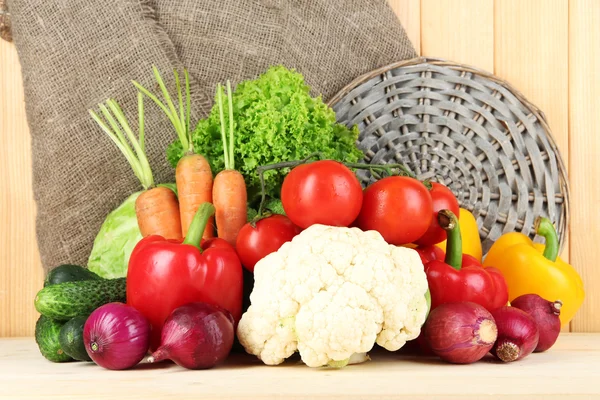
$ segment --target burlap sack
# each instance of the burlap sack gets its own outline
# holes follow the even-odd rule
[[[32,139],[34,194],[38,210],[37,223],[38,244],[45,270],[65,262],[85,264],[95,236],[106,214],[140,186],[122,155],[89,117],[87,110],[108,97],[115,97],[135,121],[135,91],[130,81],[134,79],[152,87],[151,65],[155,65],[166,75],[174,68],[188,67],[192,76],[193,106],[195,118],[205,115],[210,108],[215,83],[229,78],[234,82],[256,76],[272,64],[282,64],[296,68],[305,75],[315,94],[322,93],[327,98],[359,74],[390,62],[415,56],[414,51],[394,14],[382,0],[307,0],[301,1],[269,0],[116,0],[111,2],[83,0],[9,0],[14,38],[22,65],[27,113]],[[173,181],[173,169],[167,165],[164,150],[176,137],[166,118],[147,101],[146,129],[149,157],[157,182]]]
[[[397,18],[385,0],[261,0],[255,1],[217,0],[189,1],[153,0],[159,20],[172,41],[183,64],[190,66],[196,79],[202,82],[211,90],[216,83],[230,79],[237,81],[267,69],[270,65],[277,63],[296,68],[304,75],[314,95],[322,94],[326,101],[355,77],[391,62],[415,57],[416,53]]]

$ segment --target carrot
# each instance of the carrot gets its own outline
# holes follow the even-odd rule
[[[176,181],[179,198],[182,233],[184,238],[195,214],[202,203],[207,202],[212,203],[213,199],[213,181],[212,172],[209,163],[202,155],[196,154],[188,154],[180,159],[176,168]],[[213,224],[214,218],[212,216],[203,233],[203,238],[210,238],[214,236],[213,229]]]
[[[175,193],[171,189],[164,187],[157,187],[144,191],[136,200],[135,209],[140,231],[144,237],[150,235],[156,234],[171,239],[181,239],[181,226],[179,222],[180,214],[179,207]],[[165,225],[164,221],[174,221]]]
[[[234,246],[236,242],[237,236],[242,227],[247,223],[247,198],[245,181],[241,173],[235,170],[223,170],[215,177],[213,189],[213,200],[216,211],[216,221],[218,232],[218,237],[222,238]]]
[[[182,239],[179,207],[176,196],[170,189],[163,187],[155,187],[153,176],[145,151],[144,118],[143,95],[138,93],[139,136],[136,138],[121,108],[115,100],[110,99],[99,105],[103,119],[91,110],[89,111],[92,117],[121,151],[131,166],[134,173],[139,179],[144,191],[136,200],[136,215],[140,231],[144,237],[151,235],[160,235],[168,239]]]
[[[182,234],[185,237],[193,218],[201,204],[205,202],[212,202],[213,175],[209,163],[202,155],[194,154],[191,136],[190,119],[190,111],[191,105],[189,76],[187,70],[184,70],[186,95],[186,107],[184,104],[180,81],[178,73],[174,70],[176,88],[179,104],[179,112],[174,104],[161,76],[157,68],[153,67],[154,76],[163,94],[164,102],[134,80],[133,84],[143,93],[154,101],[165,113],[172,123],[182,145],[186,152],[184,156],[180,159],[176,168],[176,182],[179,200],[179,206]],[[204,231],[203,238],[210,238],[214,236],[213,229],[213,220],[212,216]]]
[[[225,130],[225,121],[222,102],[223,92],[223,87],[218,84],[217,94],[221,123],[221,130],[224,152],[225,169],[217,174],[214,180],[213,191],[213,201],[216,211],[216,220],[218,237],[223,239],[235,246],[237,236],[242,227],[247,223],[247,195],[245,182],[241,173],[235,169],[234,156],[234,141],[233,112],[231,88],[230,81],[227,82],[229,117],[229,144],[228,146]]]

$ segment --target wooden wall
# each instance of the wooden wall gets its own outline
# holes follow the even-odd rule
[[[600,247],[596,242],[600,240],[600,213],[594,207],[600,207],[600,133],[596,119],[600,116],[600,0],[389,0],[421,55],[445,58],[479,67],[494,73],[510,82],[545,112],[569,170],[571,186],[571,225],[569,242],[563,255],[580,271],[586,285],[587,299],[569,328],[573,331],[600,331]],[[35,242],[34,205],[31,192],[30,141],[25,116],[19,62],[13,45],[0,41],[0,336],[31,335],[36,317],[32,302],[36,291],[41,287],[42,275]]]

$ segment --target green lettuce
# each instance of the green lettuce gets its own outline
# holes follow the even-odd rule
[[[357,162],[364,155],[355,146],[358,135],[358,128],[349,129],[337,123],[334,111],[325,104],[320,96],[315,98],[310,96],[309,89],[300,73],[281,66],[274,66],[256,79],[242,82],[237,87],[233,95],[233,103],[235,134],[234,150],[236,167],[245,177],[249,201],[255,205],[260,192],[260,182],[256,170],[258,166],[286,161],[303,159],[316,152],[320,152],[325,158],[351,162]],[[214,174],[224,169],[219,113],[217,105],[213,107],[207,118],[199,121],[192,137],[194,151],[205,156],[210,163]],[[265,172],[267,196],[278,198],[280,187],[287,170]],[[179,140],[171,144],[167,150],[167,158],[174,167],[185,152]]]

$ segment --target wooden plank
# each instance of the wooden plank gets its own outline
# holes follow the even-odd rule
[[[421,53],[421,32],[420,9],[420,0],[388,0],[388,3],[397,15],[403,26],[416,51],[420,55]]]
[[[600,258],[600,247],[598,243],[600,236],[600,187],[598,183],[600,175],[600,137],[598,127],[598,118],[600,110],[600,0],[571,0],[569,10],[569,134],[571,198],[571,260],[582,276],[586,291],[586,298],[582,308],[572,323],[572,330],[585,332],[600,331],[600,270],[597,265]]]
[[[495,73],[513,85],[544,112],[564,161],[568,165],[569,146],[568,129],[568,24],[568,0],[534,0],[525,2],[517,0],[497,0],[495,4]],[[565,261],[569,261],[569,245],[567,237],[561,256]],[[570,330],[567,325],[562,330]]]
[[[494,59],[493,0],[421,0],[421,49],[423,55],[442,58],[478,67],[493,73]]]
[[[568,0],[533,0],[529,1],[513,0],[496,0],[495,5],[495,73],[510,83],[523,93],[525,97],[544,112],[565,164],[568,165],[569,146],[568,119],[568,91],[568,45]],[[562,256],[567,262],[569,258],[569,245],[566,241]]]
[[[36,292],[41,286],[43,275],[35,238],[35,207],[32,192],[30,137],[25,114],[22,82],[19,62],[14,46],[0,39],[0,108],[0,152],[0,317],[0,337],[31,335],[37,318],[33,303]]]
[[[434,358],[418,357],[380,351],[372,353],[372,361],[358,365],[352,365],[340,370],[307,368],[296,359],[280,366],[268,367],[252,356],[240,354],[231,355],[224,365],[205,371],[189,371],[173,364],[142,365],[128,371],[109,371],[88,363],[52,364],[41,357],[32,339],[0,339],[0,398],[13,399],[55,398],[63,400],[84,398],[108,400],[133,396],[137,399],[241,399],[367,399],[491,399],[587,399],[600,397],[600,387],[597,383],[597,369],[600,364],[600,335],[578,335],[568,334],[560,337],[555,347],[544,353],[533,354],[513,364],[507,365],[495,361],[489,356],[481,362],[459,366],[445,363]]]

